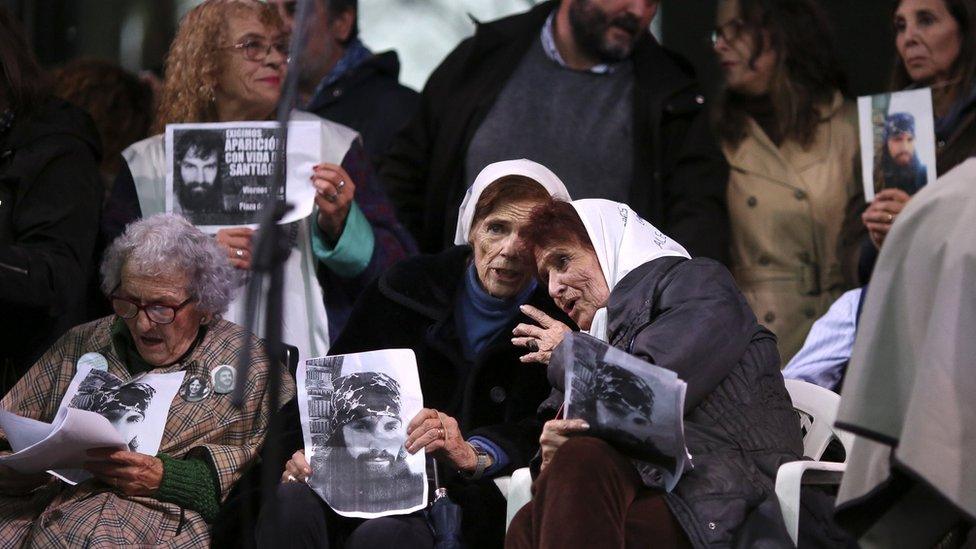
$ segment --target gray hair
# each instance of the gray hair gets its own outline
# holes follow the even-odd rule
[[[219,314],[226,310],[238,287],[239,276],[222,249],[213,238],[205,234],[180,215],[174,214],[157,214],[129,224],[123,234],[116,239],[107,250],[101,264],[102,290],[107,296],[119,286],[123,267],[127,265],[142,275],[153,276],[176,273],[188,276],[188,293],[198,299],[197,309],[206,314]]]

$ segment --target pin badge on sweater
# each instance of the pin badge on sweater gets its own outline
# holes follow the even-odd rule
[[[228,394],[232,392],[235,386],[236,376],[236,370],[233,366],[227,365],[220,365],[213,369],[211,375],[214,389],[214,393],[221,394]]]
[[[198,402],[210,396],[213,391],[213,387],[208,376],[204,375],[195,375],[188,378],[180,390],[180,396],[187,402]]]
[[[76,370],[85,367],[89,367],[94,370],[108,371],[108,364],[106,359],[102,354],[95,352],[90,352],[82,355],[78,360],[76,366]]]

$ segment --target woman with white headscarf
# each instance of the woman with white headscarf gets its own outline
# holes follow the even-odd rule
[[[690,259],[686,251],[624,204],[590,198],[569,204],[551,201],[535,209],[521,236],[532,253],[541,279],[558,306],[589,334],[648,362],[673,371],[687,383],[684,422],[686,441],[695,469],[685,472],[672,492],[664,494],[654,463],[636,462],[602,440],[585,434],[589,426],[581,419],[547,421],[541,438],[540,471],[533,488],[534,499],[516,515],[508,533],[508,547],[620,547],[652,543],[656,547],[748,546],[778,535],[789,545],[774,498],[775,475],[779,464],[801,458],[802,446],[799,425],[781,375],[775,336],[759,324],[724,266],[707,258]],[[529,355],[540,359],[537,349],[550,349],[562,339],[563,330],[545,317],[539,326],[524,324],[516,328],[513,342],[534,351]],[[564,372],[554,363],[549,368],[549,379],[556,390],[543,408],[562,405]],[[754,513],[765,500],[774,513]],[[634,422],[649,422],[651,417],[637,417]]]
[[[525,466],[537,451],[544,418],[537,417],[537,409],[550,393],[545,366],[520,362],[521,351],[511,341],[513,327],[529,320],[520,305],[556,318],[563,327],[573,325],[535,281],[535,268],[518,235],[532,208],[552,199],[569,201],[568,193],[558,177],[542,165],[524,159],[494,163],[483,169],[461,203],[454,247],[435,255],[416,256],[397,264],[364,291],[330,354],[341,354],[391,348],[410,348],[415,352],[426,407],[409,423],[405,449],[412,453],[425,449],[446,472],[440,479],[463,510],[462,534],[469,547],[499,547],[505,532],[505,500],[491,479]],[[335,546],[360,546],[433,547],[433,538],[423,516],[388,517],[366,521],[345,519],[336,515],[301,481],[313,472],[299,450],[285,467],[278,503],[287,507],[280,515],[292,521],[277,528],[276,547],[301,539],[327,539]],[[295,421],[296,443],[302,437]],[[308,513],[309,509],[322,509],[321,513]]]

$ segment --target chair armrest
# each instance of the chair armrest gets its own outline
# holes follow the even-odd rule
[[[775,490],[787,530],[794,543],[798,541],[798,530],[801,484],[838,484],[846,466],[842,463],[810,461],[805,460],[791,462],[781,465],[777,473]],[[810,473],[809,478],[810,482],[805,482],[805,473]]]
[[[532,481],[530,469],[526,467],[518,469],[513,472],[508,486],[507,499],[506,526],[506,531],[515,514],[526,504],[531,501],[531,489]]]

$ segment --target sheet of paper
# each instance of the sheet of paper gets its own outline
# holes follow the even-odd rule
[[[0,423],[15,453],[0,457],[0,463],[27,474],[56,469],[78,469],[91,459],[86,452],[91,449],[110,447],[125,448],[125,442],[117,430],[102,416],[93,412],[69,408],[64,408],[58,412],[51,425],[20,417],[5,411],[0,411]]]
[[[925,185],[936,180],[936,154],[934,124],[931,90],[927,88],[858,97],[859,136],[861,155],[861,172],[866,202],[870,203],[874,198],[876,191],[886,188],[899,188],[911,195]]]
[[[298,398],[306,455],[313,473],[308,483],[334,511],[344,516],[366,518],[409,513],[426,508],[428,487],[424,451],[411,455],[404,448],[407,424],[424,406],[414,352],[408,349],[393,349],[304,360],[297,372]]]
[[[565,368],[565,417],[569,419],[582,418],[589,423],[592,435],[610,442],[624,454],[638,461],[638,469],[657,470],[661,475],[661,487],[670,492],[692,462],[685,443],[683,424],[683,412],[686,383],[678,378],[675,372],[650,364],[584,333],[572,333],[552,353],[551,362]]]
[[[167,126],[165,136],[166,166],[166,211],[180,213],[202,230],[214,233],[221,228],[245,226],[256,229],[267,198],[272,188],[278,142],[282,134],[276,122],[244,122],[173,124]],[[315,191],[310,179],[315,165],[324,159],[323,123],[319,121],[294,120],[289,123],[287,147],[286,181],[277,198],[279,203],[287,202],[294,207],[282,218],[281,223],[288,223],[309,217],[313,210]]]

